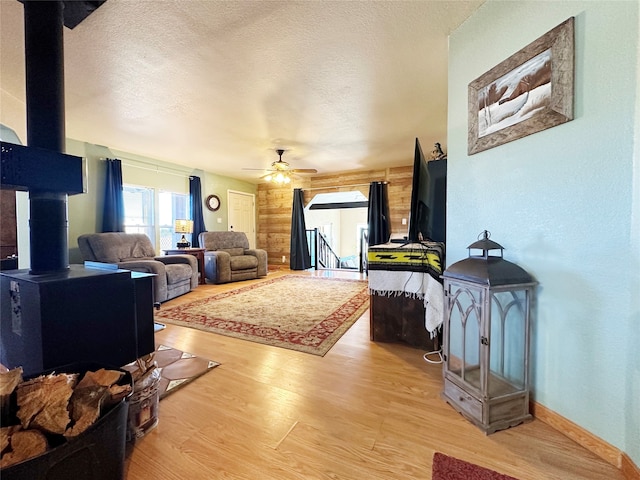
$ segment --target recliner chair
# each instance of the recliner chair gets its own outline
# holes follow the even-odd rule
[[[199,246],[206,249],[204,254],[205,262],[205,275],[207,280],[217,284],[256,278],[267,275],[267,251],[260,249],[250,249],[248,239],[244,232],[202,232],[199,236]]]
[[[196,256],[188,255],[175,255],[157,256],[149,237],[144,234],[134,234],[119,232],[84,234],[78,237],[78,245],[84,260],[106,263],[117,264],[119,268],[138,272],[151,273],[157,275],[153,278],[154,294],[154,302],[164,302],[195,289],[198,285],[198,268]]]

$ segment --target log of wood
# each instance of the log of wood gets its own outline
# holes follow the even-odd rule
[[[23,369],[19,367],[9,370],[4,366],[0,364],[0,396],[7,396],[12,394],[15,389],[22,381],[22,377]]]
[[[118,385],[117,382],[120,381],[125,374],[123,371],[101,369],[94,372],[89,370],[76,387],[76,389],[92,386],[99,386],[108,387],[108,395],[103,400],[102,407],[103,409],[109,406],[117,403],[123,398],[127,396],[132,390],[131,385]]]
[[[124,372],[112,370],[100,369],[96,371],[87,371],[74,390],[70,402],[72,425],[64,433],[64,437],[75,437],[86,430],[99,419],[101,413],[104,408],[115,403],[125,397],[131,390],[131,385],[117,385],[118,381],[124,376]]]
[[[70,421],[69,413],[67,408],[69,400],[73,392],[73,388],[77,382],[78,374],[52,374],[44,376],[40,376],[19,385],[17,392],[18,411],[17,415],[24,429],[37,428],[49,433],[60,434],[64,433]]]
[[[6,423],[8,416],[13,416],[13,412],[15,411],[15,398],[13,394],[18,384],[22,382],[22,375],[23,371],[21,367],[18,367],[11,370],[7,369],[4,365],[0,364],[0,412],[2,415],[2,421]]]
[[[130,393],[132,389],[131,385],[112,385],[109,389],[110,396],[105,405],[106,406],[117,403],[124,398]]]
[[[12,425],[10,426],[0,428],[0,455],[3,454],[10,444],[10,438],[12,434],[22,429],[20,425]]]
[[[93,385],[82,387],[76,387],[70,401],[71,417],[73,421],[73,425],[64,432],[64,437],[73,437],[78,435],[88,429],[99,418],[103,403],[109,395],[109,391],[106,386]]]
[[[102,368],[96,371],[87,371],[76,387],[77,388],[81,388],[91,386],[100,386],[109,387],[117,383],[123,376],[124,372],[113,370],[107,370]]]
[[[34,429],[28,430],[20,430],[13,433],[9,439],[11,450],[0,458],[0,468],[4,468],[14,464],[42,454],[46,452],[48,448],[48,443],[45,435],[41,432]]]

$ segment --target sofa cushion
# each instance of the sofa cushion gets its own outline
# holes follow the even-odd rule
[[[174,284],[186,280],[190,281],[193,271],[190,265],[186,264],[168,264],[165,265],[167,280],[168,285]]]
[[[233,256],[244,255],[244,248],[238,247],[236,248],[225,248],[219,249],[216,251],[221,251],[229,253],[229,255],[233,257]]]
[[[257,268],[258,262],[256,256],[246,255],[241,255],[237,256],[231,256],[230,261],[231,271],[242,270],[253,269]]]
[[[109,232],[107,233],[81,235],[78,239],[78,243],[82,254],[85,260],[97,261],[111,263],[117,263],[125,260],[141,259],[155,256],[155,251],[148,237],[143,234],[129,234],[121,232]]]
[[[119,263],[120,262],[128,262],[140,260],[155,260],[155,257],[153,256],[144,256],[140,257],[129,257],[120,259]]]
[[[199,236],[199,244],[207,250],[216,250],[241,247],[242,248],[249,248],[248,238],[244,232],[226,231],[224,232],[202,232]]]

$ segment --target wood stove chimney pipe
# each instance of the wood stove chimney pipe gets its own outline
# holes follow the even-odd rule
[[[63,153],[65,149],[64,76],[63,33],[64,18],[62,1],[24,1],[26,98],[27,118],[27,145]],[[39,189],[29,191],[30,211],[30,273],[37,275],[68,270],[68,253],[67,194]]]

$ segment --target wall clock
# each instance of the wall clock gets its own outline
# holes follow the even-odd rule
[[[217,195],[213,194],[211,195],[210,195],[206,198],[205,203],[206,207],[211,211],[215,212],[219,209],[221,204],[220,199]]]

